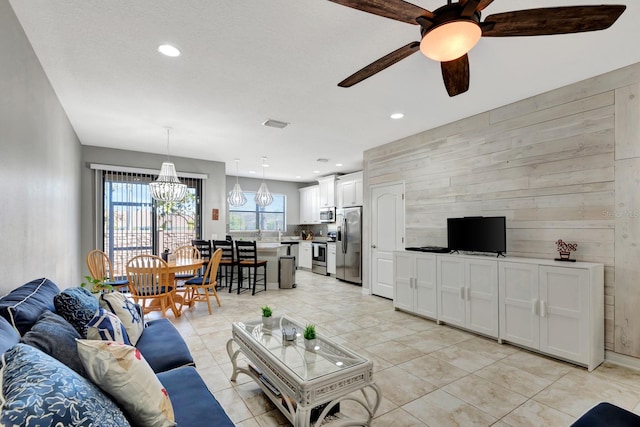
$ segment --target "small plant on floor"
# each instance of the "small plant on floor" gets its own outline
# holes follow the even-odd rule
[[[303,333],[303,337],[307,340],[312,340],[316,339],[316,334],[315,325],[313,324],[307,324],[305,328]]]

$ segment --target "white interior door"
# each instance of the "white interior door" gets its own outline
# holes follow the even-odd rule
[[[371,254],[370,273],[372,294],[391,299],[393,298],[393,250],[404,250],[404,202],[403,198],[404,184],[400,183],[371,188],[371,197],[372,216],[371,221]]]

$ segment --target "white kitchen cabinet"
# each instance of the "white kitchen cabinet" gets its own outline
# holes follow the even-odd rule
[[[339,177],[336,187],[337,197],[337,206],[342,207],[363,206],[363,176],[362,171],[350,174],[344,175]]]
[[[436,319],[437,315],[436,276],[436,256],[433,254],[399,251],[395,251],[393,255],[394,281],[394,308]]]
[[[334,275],[336,274],[336,260],[337,244],[334,242],[327,242],[327,273]]]
[[[579,262],[563,265],[557,262],[533,259],[514,259],[499,261],[500,329],[500,339],[528,347],[532,349],[586,366],[591,371],[604,360],[604,268],[601,264]]]
[[[336,183],[334,175],[317,179],[319,186],[319,208],[334,207],[336,206],[335,195]]]
[[[299,189],[300,197],[300,224],[320,224],[319,199],[319,185],[314,186],[304,187]]]
[[[437,255],[437,320],[459,326],[478,333],[497,338],[499,334],[498,321],[498,276],[497,261],[473,256],[447,255]]]
[[[312,241],[301,241],[299,244],[299,258],[298,267],[310,270],[312,269]]]

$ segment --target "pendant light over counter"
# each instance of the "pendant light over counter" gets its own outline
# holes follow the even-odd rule
[[[262,163],[263,181],[258,190],[255,196],[255,201],[258,206],[263,207],[269,206],[273,201],[273,197],[270,192],[265,181],[265,165],[266,157],[262,157]]]
[[[149,183],[151,195],[153,199],[164,202],[179,202],[183,200],[186,194],[187,185],[181,183],[177,176],[174,164],[170,161],[169,152],[169,138],[171,128],[166,128],[167,132],[167,161],[163,162],[162,164],[160,173],[156,181]]]
[[[239,184],[238,179],[239,174],[238,169],[239,159],[235,159],[236,169],[236,183],[233,188],[231,192],[230,191],[227,200],[230,206],[238,207],[246,204],[247,200]]]

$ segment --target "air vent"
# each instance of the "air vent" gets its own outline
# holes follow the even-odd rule
[[[284,128],[289,125],[289,123],[276,120],[268,119],[266,121],[261,124],[265,126],[277,128],[281,129]]]
[[[329,159],[323,158],[319,158],[315,161],[323,163],[327,163]]]

